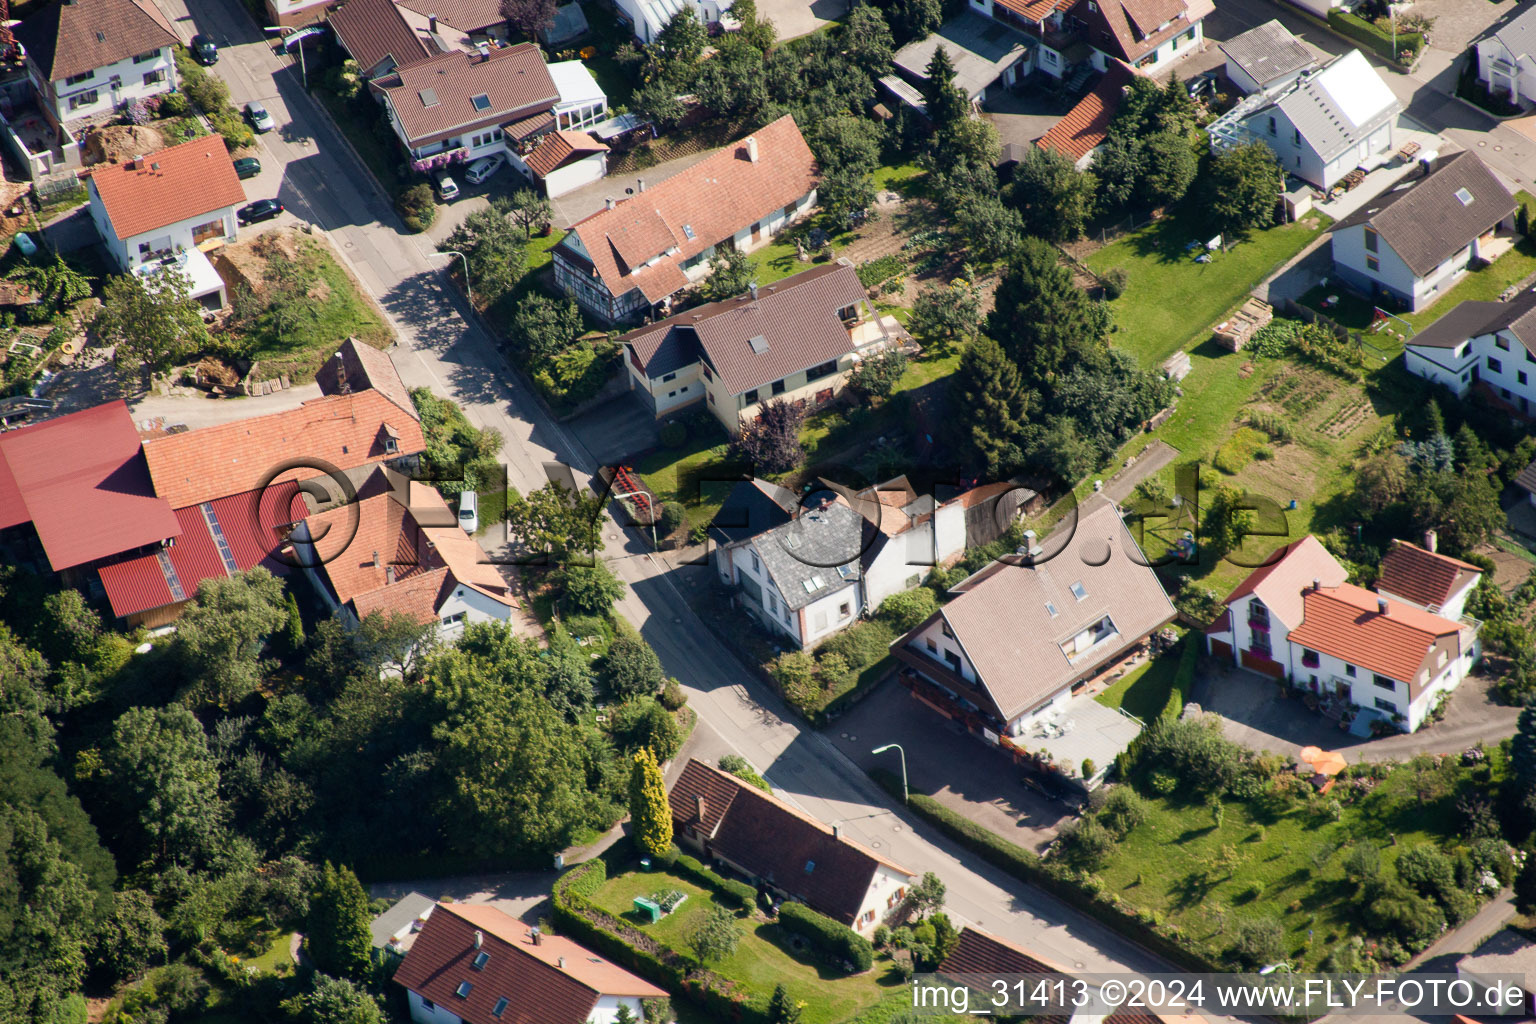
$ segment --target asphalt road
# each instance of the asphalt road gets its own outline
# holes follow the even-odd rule
[[[513,486],[536,487],[545,480],[543,464],[555,458],[588,475],[596,468],[572,437],[545,414],[440,272],[444,261],[424,242],[400,232],[388,199],[377,190],[322,110],[302,90],[298,68],[276,54],[237,0],[198,0],[195,20],[183,0],[158,0],[185,40],[198,31],[212,33],[223,54],[215,70],[229,84],[235,105],[259,98],[276,119],[278,129],[261,137],[263,171],[250,198],[276,194],[295,215],[327,235],[392,320],[402,342],[394,357],[407,386],[426,386],[459,402],[471,422],[500,430],[507,443],[502,453]],[[1167,969],[1167,965],[1058,901],[981,864],[890,807],[885,797],[819,733],[803,728],[714,638],[637,540],[609,520],[604,531],[611,568],[631,586],[619,609],[656,649],[667,671],[682,681],[696,710],[727,745],[757,764],[785,797],[823,821],[841,823],[846,833],[917,871],[936,870],[949,886],[948,911],[961,922],[982,926],[1052,960],[1094,971]]]

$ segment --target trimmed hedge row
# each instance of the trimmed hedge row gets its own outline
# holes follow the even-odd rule
[[[1407,48],[1416,54],[1422,50],[1423,42],[1421,33],[1400,31],[1396,34],[1397,52],[1393,51],[1392,35],[1380,29],[1370,22],[1351,13],[1338,10],[1330,10],[1327,17],[1328,25],[1338,33],[1372,48],[1380,55],[1396,63],[1400,63],[1398,53]]]
[[[743,882],[725,877],[691,856],[683,854],[674,847],[668,857],[662,858],[661,862],[722,897],[725,903],[739,910],[751,909],[756,903],[756,889]]]
[[[1166,925],[1158,926],[1125,904],[1109,902],[1104,893],[1063,874],[1034,854],[951,810],[927,794],[911,791],[907,802],[910,809],[966,849],[1022,881],[1036,885],[1074,907],[1079,908],[1155,954],[1189,970],[1204,973],[1222,973],[1229,968],[1174,940],[1183,933]],[[883,769],[874,769],[868,774],[893,796],[901,796],[901,780]]]
[[[781,906],[778,919],[780,926],[803,937],[824,955],[837,962],[846,961],[853,964],[854,974],[871,969],[873,962],[873,948],[869,941],[846,926],[799,903],[786,903]]]

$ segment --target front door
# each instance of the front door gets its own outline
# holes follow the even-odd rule
[[[1349,695],[1349,686],[1345,680],[1339,679],[1335,679],[1335,694],[1340,698],[1347,698]]]
[[[761,222],[757,222],[752,225],[751,234],[751,240],[754,245],[761,239]]]

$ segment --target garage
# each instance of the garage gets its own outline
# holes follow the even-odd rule
[[[524,158],[526,165],[543,184],[548,198],[555,198],[605,177],[609,147],[585,132],[566,130],[546,134],[536,148]]]

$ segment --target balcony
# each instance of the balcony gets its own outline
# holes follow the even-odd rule
[[[1247,621],[1248,626],[1253,630],[1267,634],[1270,630],[1270,622],[1267,618],[1253,617],[1251,616]]]

